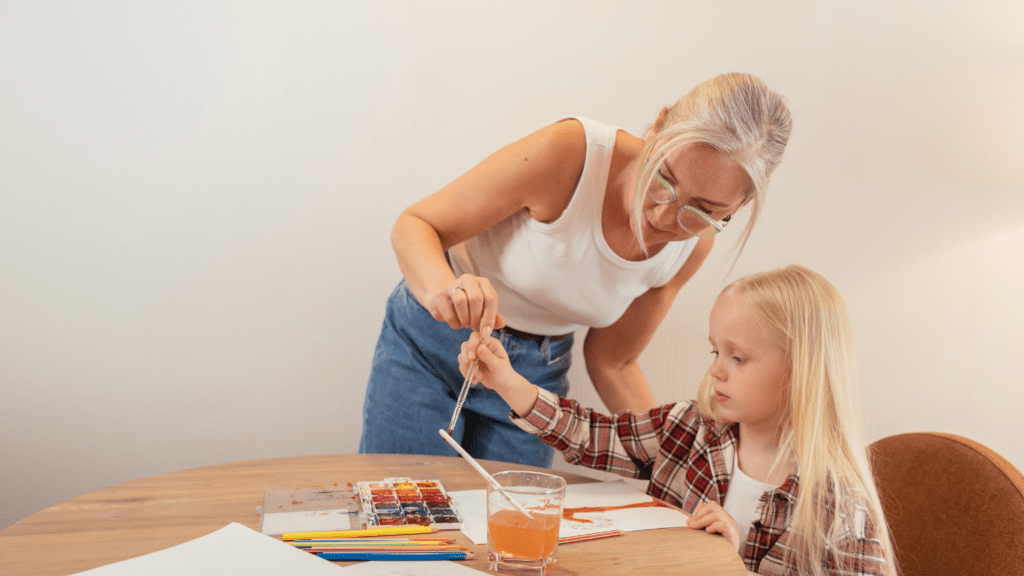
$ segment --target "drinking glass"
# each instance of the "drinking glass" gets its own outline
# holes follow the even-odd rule
[[[502,489],[488,486],[487,493],[488,549],[489,569],[520,574],[543,575],[555,563],[566,484],[564,479],[550,474],[522,471],[507,471],[492,475]],[[510,498],[528,512],[529,516],[513,505]]]

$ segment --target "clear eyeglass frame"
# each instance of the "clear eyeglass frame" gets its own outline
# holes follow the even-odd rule
[[[677,213],[676,220],[681,229],[694,236],[702,238],[709,237],[722,232],[731,220],[732,214],[728,215],[720,221],[716,221],[703,211],[690,205],[684,204]],[[658,172],[654,171],[653,176],[664,189],[654,191],[648,190],[647,195],[651,200],[660,205],[670,204],[678,199],[673,186]]]

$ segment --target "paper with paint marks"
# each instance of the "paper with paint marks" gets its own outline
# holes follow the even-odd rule
[[[571,485],[566,487],[563,515],[559,533],[560,537],[576,536],[611,530],[635,531],[662,528],[685,527],[687,516],[678,510],[658,503],[655,499],[621,480]],[[476,544],[482,544],[487,542],[486,503],[486,490],[449,491],[455,507],[463,518],[462,532]]]
[[[358,498],[351,484],[335,485],[327,486],[265,489],[263,504],[259,509],[261,516],[260,532],[269,535],[279,535],[295,532],[316,532],[355,529],[361,528],[358,505]]]

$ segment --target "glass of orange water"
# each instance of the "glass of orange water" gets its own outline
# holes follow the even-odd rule
[[[543,575],[555,563],[566,484],[564,479],[550,474],[521,471],[508,471],[494,474],[494,478],[501,487],[500,491],[490,485],[487,490],[488,551],[489,569],[498,571],[525,574]],[[510,501],[513,500],[530,514],[525,514]]]

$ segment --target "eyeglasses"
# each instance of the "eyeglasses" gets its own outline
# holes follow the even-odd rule
[[[728,215],[720,221],[716,221],[701,209],[685,204],[677,212],[676,220],[681,229],[694,236],[702,238],[712,236],[724,230],[733,215]],[[648,189],[647,196],[656,203],[660,205],[670,204],[678,199],[673,186],[656,170],[653,174],[658,183],[653,189]],[[650,170],[645,165],[644,169]]]

